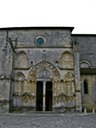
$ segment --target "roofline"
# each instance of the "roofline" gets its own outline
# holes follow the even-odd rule
[[[71,34],[71,36],[96,36],[96,34]]]
[[[69,29],[72,33],[72,31],[74,28],[75,27],[70,27],[56,26],[52,26],[54,27],[48,26],[50,27],[46,26],[35,26],[31,27],[8,27],[0,28],[0,30],[25,30],[30,29],[28,30],[33,29],[44,29],[42,30],[49,29],[63,29],[61,30],[65,29]]]

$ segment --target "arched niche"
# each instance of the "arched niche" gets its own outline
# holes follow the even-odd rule
[[[66,91],[65,89],[66,94],[65,95],[69,96],[73,96],[75,92],[74,78],[74,76],[71,72],[67,72],[69,73],[66,73],[64,77],[65,87]]]
[[[90,62],[85,60],[86,61],[82,61],[80,64],[80,67],[83,68],[89,68],[91,66]]]
[[[21,72],[17,72],[19,73],[15,74],[15,80],[14,93],[18,95],[22,95],[24,90],[24,85],[25,77],[23,73]]]
[[[24,51],[20,51],[20,52],[16,54],[15,59],[15,67],[18,68],[28,68],[28,59],[27,55]]]
[[[61,64],[63,67],[64,68],[73,68],[74,64],[74,60],[73,56],[70,52],[66,51],[67,52],[64,52],[61,56],[60,60]]]

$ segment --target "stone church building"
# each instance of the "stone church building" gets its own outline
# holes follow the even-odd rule
[[[89,112],[96,108],[96,35],[90,34],[72,34],[73,27],[23,27],[21,28],[1,28],[0,31],[0,112],[28,111],[42,111],[65,112],[69,111],[72,112],[83,112],[85,107]]]

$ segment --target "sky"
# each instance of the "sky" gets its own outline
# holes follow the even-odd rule
[[[66,27],[66,26],[70,27],[74,27],[74,29],[72,33],[76,34],[80,33],[85,34],[96,34],[96,0],[0,0],[0,28],[7,27],[19,27],[46,26],[62,26]]]

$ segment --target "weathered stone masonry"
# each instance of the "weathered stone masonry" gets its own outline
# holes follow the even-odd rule
[[[58,111],[63,112],[70,111],[72,112],[77,111],[81,112],[86,107],[88,111],[92,111],[93,108],[96,108],[96,65],[95,61],[96,55],[95,51],[96,45],[95,40],[96,42],[96,35],[84,35],[80,34],[76,35],[72,34],[73,27],[44,27],[46,28],[40,27],[28,28],[5,28],[0,30],[0,112],[4,112],[9,111],[9,112],[16,111]]]

